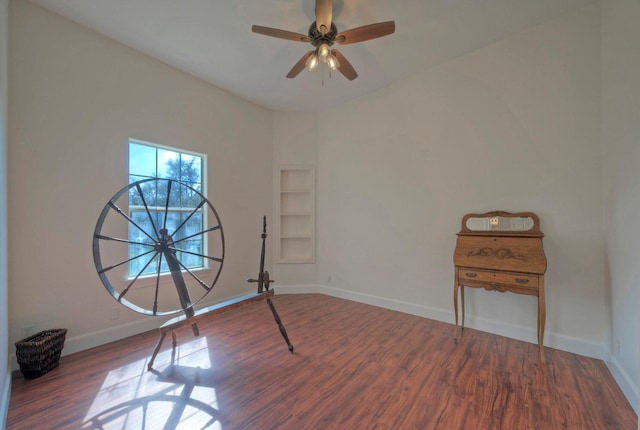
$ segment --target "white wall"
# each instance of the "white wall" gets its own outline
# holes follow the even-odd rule
[[[637,221],[640,209],[640,86],[640,3],[636,0],[607,0],[602,3],[602,28],[603,130],[605,182],[605,225],[607,234],[606,249],[606,260],[608,264],[608,274],[607,283],[610,287],[610,298],[612,319],[609,323],[613,332],[611,346],[614,362],[622,377],[621,385],[638,411],[638,394],[640,355],[640,316],[638,309],[640,302],[640,265],[637,260],[640,255],[640,226]]]
[[[600,6],[593,5],[516,35],[438,67],[424,71],[373,94],[319,114],[318,160],[319,280],[357,295],[380,297],[416,313],[452,322],[453,250],[463,214],[493,210],[534,211],[540,216],[548,265],[546,276],[547,310],[546,345],[606,359],[605,343],[609,318],[604,286],[604,244],[602,206],[602,173],[600,67]],[[530,297],[473,290],[466,295],[469,325],[535,342],[536,300]]]
[[[10,1],[10,26],[9,201],[9,277],[10,341],[19,340],[22,325],[35,323],[36,330],[57,327],[69,328],[64,354],[158,326],[159,319],[138,315],[117,304],[100,283],[94,267],[91,247],[93,231],[100,211],[113,194],[127,183],[128,141],[130,137],[208,154],[208,196],[218,211],[224,228],[226,243],[226,257],[221,277],[208,301],[235,296],[254,289],[245,279],[256,275],[259,259],[262,216],[272,214],[272,113],[121,45],[25,1]],[[120,320],[110,321],[109,312],[114,307],[120,308]]]
[[[8,109],[7,86],[8,36],[8,0],[0,0],[0,428],[4,428],[9,401],[10,391],[10,372],[8,364],[8,347],[9,343],[8,328],[8,291],[7,283],[8,279],[7,260],[7,162],[7,113]]]
[[[639,229],[632,227],[638,208],[638,113],[638,4],[633,0],[606,0],[599,3],[524,32],[319,115],[268,112],[23,1],[10,1],[11,30],[9,163],[10,283],[10,336],[0,330],[0,351],[19,337],[22,324],[34,322],[41,328],[64,325],[70,328],[66,353],[159,325],[122,309],[120,321],[109,321],[108,312],[115,304],[99,284],[91,258],[91,234],[101,206],[126,180],[126,139],[134,137],[209,154],[209,195],[222,216],[229,251],[216,297],[228,297],[253,288],[242,280],[255,275],[259,253],[260,216],[270,217],[271,265],[278,285],[320,284],[324,291],[452,322],[453,250],[463,214],[492,210],[532,210],[540,215],[549,267],[546,275],[548,312],[546,345],[611,360],[628,398],[638,397],[638,305],[637,264]],[[317,168],[317,264],[274,264],[277,233],[272,202],[277,202],[274,173],[280,164],[315,164]],[[468,291],[467,306],[470,326],[535,342],[535,300],[524,296]],[[3,259],[0,254],[0,308],[7,305],[2,289]],[[6,105],[6,85],[0,99]]]

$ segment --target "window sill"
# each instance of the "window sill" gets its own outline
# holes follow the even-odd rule
[[[154,275],[140,276],[135,282],[133,287],[140,288],[155,287],[158,276]],[[211,268],[197,268],[190,271],[199,278],[203,280],[209,277],[210,273],[212,272]],[[159,285],[171,285],[174,283],[170,272],[160,274]],[[126,277],[122,282],[126,285],[128,284],[134,279]],[[182,271],[184,277],[189,277],[192,281],[193,279],[186,271]]]

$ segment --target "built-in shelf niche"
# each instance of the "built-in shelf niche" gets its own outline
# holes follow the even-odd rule
[[[282,263],[313,263],[315,259],[315,223],[314,219],[315,205],[314,188],[315,190],[314,170],[313,166],[299,165],[293,166],[289,165],[279,167],[279,235],[278,260]]]

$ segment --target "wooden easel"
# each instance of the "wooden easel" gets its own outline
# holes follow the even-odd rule
[[[263,220],[262,247],[258,279],[250,279],[246,282],[258,283],[257,292],[234,298],[207,307],[194,312],[190,312],[175,318],[169,320],[160,326],[159,330],[160,336],[148,365],[148,370],[151,370],[156,357],[168,332],[171,332],[172,338],[172,346],[175,350],[177,343],[176,330],[186,325],[191,325],[194,335],[198,337],[199,333],[197,324],[199,320],[209,316],[226,312],[261,300],[265,300],[269,306],[280,331],[291,353],[295,350],[289,339],[285,328],[271,300],[275,292],[269,289],[269,284],[273,282],[269,277],[269,272],[264,270],[265,245],[265,240],[267,236],[266,229],[266,215]]]

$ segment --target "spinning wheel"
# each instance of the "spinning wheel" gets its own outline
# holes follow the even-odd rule
[[[188,319],[194,315],[193,306],[210,292],[218,279],[223,265],[225,244],[221,222],[214,207],[200,191],[184,183],[170,179],[151,178],[132,183],[118,191],[105,206],[98,219],[93,238],[93,257],[98,274],[107,291],[121,304],[137,312],[148,315],[169,315],[183,311]],[[170,275],[171,281],[165,282]]]
[[[263,220],[262,247],[258,279],[248,279],[258,284],[257,292],[235,298],[195,311],[193,306],[212,290],[220,274],[224,258],[225,242],[221,223],[217,213],[207,198],[196,189],[184,183],[170,179],[151,178],[132,183],[118,191],[105,206],[98,219],[93,238],[93,256],[98,275],[108,291],[118,302],[135,311],[147,315],[170,315],[183,311],[184,315],[172,318],[159,328],[160,336],[148,364],[150,371],[168,331],[172,333],[173,347],[177,344],[175,330],[189,323],[195,336],[199,335],[197,320],[204,316],[222,312],[260,300],[266,300],[289,350],[293,353],[293,347],[271,299],[275,292],[269,289],[270,280],[268,272],[264,270],[266,229],[266,216]],[[174,288],[167,282],[170,275]]]

